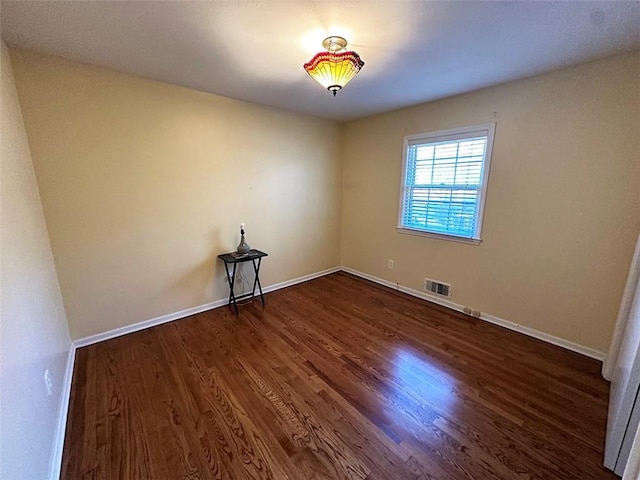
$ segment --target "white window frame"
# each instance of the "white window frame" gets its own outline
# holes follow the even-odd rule
[[[487,188],[488,184],[496,122],[493,122],[413,135],[404,137],[403,158],[403,165],[401,181],[398,222],[397,231],[400,233],[423,236],[472,244],[476,245],[480,244]],[[472,237],[450,235],[424,229],[411,228],[403,225],[405,205],[405,199],[407,188],[406,184],[408,163],[408,149],[410,145],[434,143],[450,140],[455,140],[486,135],[487,139],[483,163],[481,181],[475,216],[476,220],[475,233]]]

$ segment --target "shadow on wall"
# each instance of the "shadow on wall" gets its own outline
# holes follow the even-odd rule
[[[176,295],[177,291],[180,297],[188,300],[188,304],[192,306],[198,306],[228,297],[228,287],[223,263],[216,257],[221,253],[226,253],[225,247],[221,246],[229,242],[220,242],[220,228],[216,226],[210,234],[210,241],[211,247],[209,255],[197,263],[185,267],[180,277],[175,278],[173,282],[167,284],[159,295]]]

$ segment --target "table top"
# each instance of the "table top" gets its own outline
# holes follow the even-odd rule
[[[218,255],[218,257],[226,263],[236,263],[248,261],[257,259],[263,257],[268,256],[268,254],[264,252],[255,249],[251,249],[247,254],[241,254],[236,252],[232,252]]]

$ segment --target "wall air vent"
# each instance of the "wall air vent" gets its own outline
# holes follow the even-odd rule
[[[425,291],[429,293],[445,297],[451,297],[451,285],[431,279],[425,278]]]

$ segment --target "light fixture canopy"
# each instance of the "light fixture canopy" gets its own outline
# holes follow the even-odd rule
[[[341,89],[357,74],[364,65],[364,63],[356,52],[350,51],[346,51],[347,41],[342,37],[336,36],[326,37],[322,44],[327,51],[318,53],[308,62],[304,64],[304,68],[311,77],[335,95]]]

